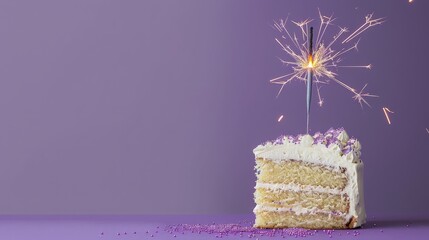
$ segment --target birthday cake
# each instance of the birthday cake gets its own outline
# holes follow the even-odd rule
[[[313,135],[283,136],[276,140],[267,142],[258,146],[254,150],[256,161],[256,173],[257,179],[254,196],[256,205],[254,212],[256,217],[254,226],[260,228],[274,228],[297,227],[313,229],[354,228],[358,227],[365,223],[366,218],[363,194],[363,163],[360,158],[361,148],[359,141],[353,138],[349,138],[345,130],[341,129],[330,129],[325,133],[317,133]]]

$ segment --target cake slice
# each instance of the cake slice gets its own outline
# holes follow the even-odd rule
[[[341,129],[330,129],[325,134],[317,133],[313,135],[283,136],[274,141],[257,146],[254,150],[256,161],[256,170],[257,180],[254,194],[256,206],[254,210],[256,217],[254,226],[261,228],[274,228],[299,227],[313,229],[357,228],[364,223],[366,218],[363,194],[363,164],[360,158],[361,145],[355,138],[349,138],[345,130]]]

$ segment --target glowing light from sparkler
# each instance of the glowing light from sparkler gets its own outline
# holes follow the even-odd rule
[[[313,66],[313,59],[312,55],[309,55],[308,59],[308,63],[307,68],[313,68],[314,64]]]
[[[276,121],[281,122],[284,116],[282,114],[278,119],[278,120]]]
[[[390,110],[386,107],[384,107],[382,108],[385,115],[387,121],[389,125],[391,124],[391,120],[390,120],[388,112],[389,113],[394,113],[394,112]]]
[[[319,9],[319,14],[320,22],[314,47],[313,54],[309,54],[308,42],[309,30],[309,23],[314,20],[308,19],[300,22],[290,21],[300,29],[300,34],[298,35],[292,32],[286,27],[288,19],[274,22],[274,28],[278,30],[281,34],[281,38],[275,38],[275,40],[291,60],[287,60],[279,59],[284,64],[291,67],[291,72],[270,80],[270,82],[281,86],[277,96],[281,93],[285,85],[294,80],[307,81],[309,72],[313,74],[317,92],[318,100],[318,105],[322,106],[324,102],[320,93],[320,84],[328,84],[330,80],[338,84],[353,94],[353,99],[357,101],[362,107],[362,102],[370,106],[365,97],[378,97],[369,93],[363,92],[367,85],[366,83],[360,92],[359,92],[339,79],[336,70],[339,68],[358,68],[371,69],[371,64],[363,65],[341,65],[343,55],[353,50],[357,50],[359,39],[354,44],[348,45],[365,31],[384,22],[384,18],[373,18],[373,14],[366,15],[364,23],[349,35],[345,37],[348,29],[340,26],[338,31],[329,42],[324,43],[326,39],[325,34],[329,26],[332,26],[335,19],[332,15],[328,16],[322,15]],[[335,44],[340,44],[339,51],[333,48]]]

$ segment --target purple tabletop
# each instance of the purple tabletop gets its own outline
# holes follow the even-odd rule
[[[270,230],[258,230],[250,227],[254,215],[229,215],[175,216],[0,216],[0,239],[19,240],[33,239],[54,240],[60,239],[65,240],[71,239],[76,240],[96,239],[115,240],[148,239],[275,239],[307,238],[312,239],[429,239],[429,218],[395,218],[369,217],[367,224],[362,228],[350,230],[310,230],[296,229]]]

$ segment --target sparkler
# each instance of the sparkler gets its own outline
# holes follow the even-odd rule
[[[284,116],[282,115],[278,118],[278,122],[281,122]]]
[[[359,91],[353,88],[339,79],[336,70],[339,68],[358,68],[371,69],[371,64],[363,65],[340,65],[343,56],[353,50],[357,50],[359,40],[352,44],[350,43],[358,38],[362,33],[371,28],[384,22],[384,18],[373,18],[373,14],[367,15],[363,24],[350,34],[345,36],[349,29],[340,26],[338,31],[333,37],[331,41],[325,43],[325,34],[329,26],[332,26],[335,19],[332,15],[328,16],[322,15],[319,9],[319,14],[320,22],[315,43],[313,46],[313,28],[308,25],[314,20],[308,19],[300,22],[290,21],[301,30],[298,36],[287,28],[288,19],[274,22],[274,27],[282,34],[281,38],[275,38],[275,40],[291,60],[287,60],[279,59],[284,64],[291,67],[291,72],[270,80],[271,83],[277,84],[281,85],[277,95],[279,96],[285,85],[294,80],[299,80],[307,82],[307,133],[309,122],[310,107],[312,92],[312,83],[315,82],[317,93],[319,107],[324,103],[320,93],[320,84],[328,84],[330,80],[338,84],[353,94],[353,99],[357,101],[363,108],[363,103],[370,106],[365,97],[378,97],[365,91],[367,84]],[[339,51],[333,48],[334,44],[341,44]]]
[[[309,131],[309,125],[310,109],[312,92],[313,74],[313,27],[310,27],[310,32],[308,38],[308,45],[309,43],[308,52],[308,56],[307,85],[307,97],[306,101],[307,105],[307,135]]]

